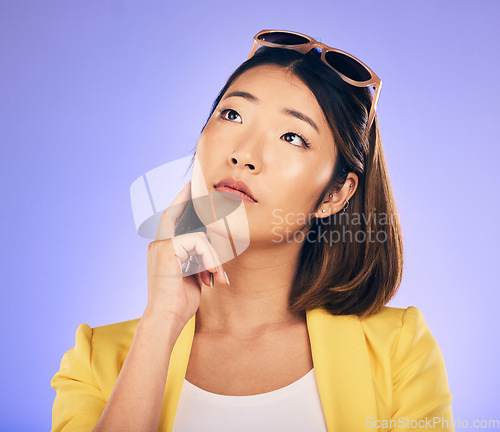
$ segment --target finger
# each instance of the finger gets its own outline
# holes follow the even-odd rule
[[[213,273],[214,280],[216,280],[222,284],[228,284],[228,280],[223,267],[217,253],[212,245],[207,235],[203,235],[202,238],[205,239],[209,249],[212,255],[210,262],[214,263],[215,269],[214,272],[211,268],[209,272]]]
[[[171,209],[166,212],[168,225],[171,229],[172,237],[175,236],[175,226],[186,205],[191,198],[191,181],[187,181],[177,196],[174,200],[169,207]]]
[[[205,270],[200,273],[199,274],[202,281],[204,285],[209,286],[211,285],[211,274],[209,271]]]
[[[166,210],[162,213],[157,231],[156,240],[170,238],[175,236],[175,225],[186,205],[191,198],[191,181],[188,181],[183,187],[179,193]]]
[[[225,282],[225,277],[223,274],[224,271],[220,260],[206,233],[202,232],[201,235],[201,242],[196,243],[195,251],[201,256],[203,260],[202,262],[205,268],[215,275],[215,277],[219,276],[220,282]]]
[[[212,253],[212,258],[214,263],[215,263],[217,271],[214,275],[215,279],[216,279],[221,283],[226,284],[228,283],[225,274],[225,272],[220,259],[217,253],[207,237],[207,241],[209,246]]]
[[[217,272],[221,271],[222,269],[221,263],[219,258],[206,233],[202,232],[201,234],[203,239],[205,239],[209,250],[211,255],[211,261],[213,264]]]
[[[207,238],[205,233],[191,233],[172,238],[176,254],[179,259],[184,262],[188,259],[190,255],[199,256],[198,261],[202,266],[204,270],[208,270],[213,273],[217,273],[217,266],[213,256],[212,248]]]

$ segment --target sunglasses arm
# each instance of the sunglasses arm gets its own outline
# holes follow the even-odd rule
[[[248,57],[247,60],[251,58],[255,53],[259,46],[259,45],[254,39],[253,43],[252,48]]]
[[[370,115],[368,121],[369,126],[368,127],[366,131],[367,136],[368,136],[372,126],[373,126],[374,120],[375,114],[376,116],[376,111],[379,98],[382,86],[382,81],[379,81],[373,97],[372,104],[370,111]]]

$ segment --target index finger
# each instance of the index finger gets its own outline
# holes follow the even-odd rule
[[[175,225],[187,203],[191,198],[191,181],[189,180],[183,187],[172,203],[169,206],[163,213],[160,219],[157,231],[156,240],[168,239],[175,236]],[[184,203],[184,205],[180,204]]]

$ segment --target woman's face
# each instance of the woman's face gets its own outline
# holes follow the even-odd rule
[[[199,139],[196,153],[203,176],[193,174],[192,185],[192,196],[197,197],[217,190],[216,186],[221,180],[232,177],[245,183],[257,202],[243,201],[247,217],[251,242],[291,241],[293,233],[301,229],[313,216],[314,206],[332,174],[335,162],[335,149],[333,136],[317,100],[307,86],[299,79],[284,69],[274,65],[262,65],[246,71],[230,86],[209,120]]]

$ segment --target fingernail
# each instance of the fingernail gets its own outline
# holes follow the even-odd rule
[[[226,272],[224,270],[224,274],[228,285],[230,285],[230,283]]]
[[[210,287],[213,288],[214,281],[214,277],[213,273],[210,273]]]

